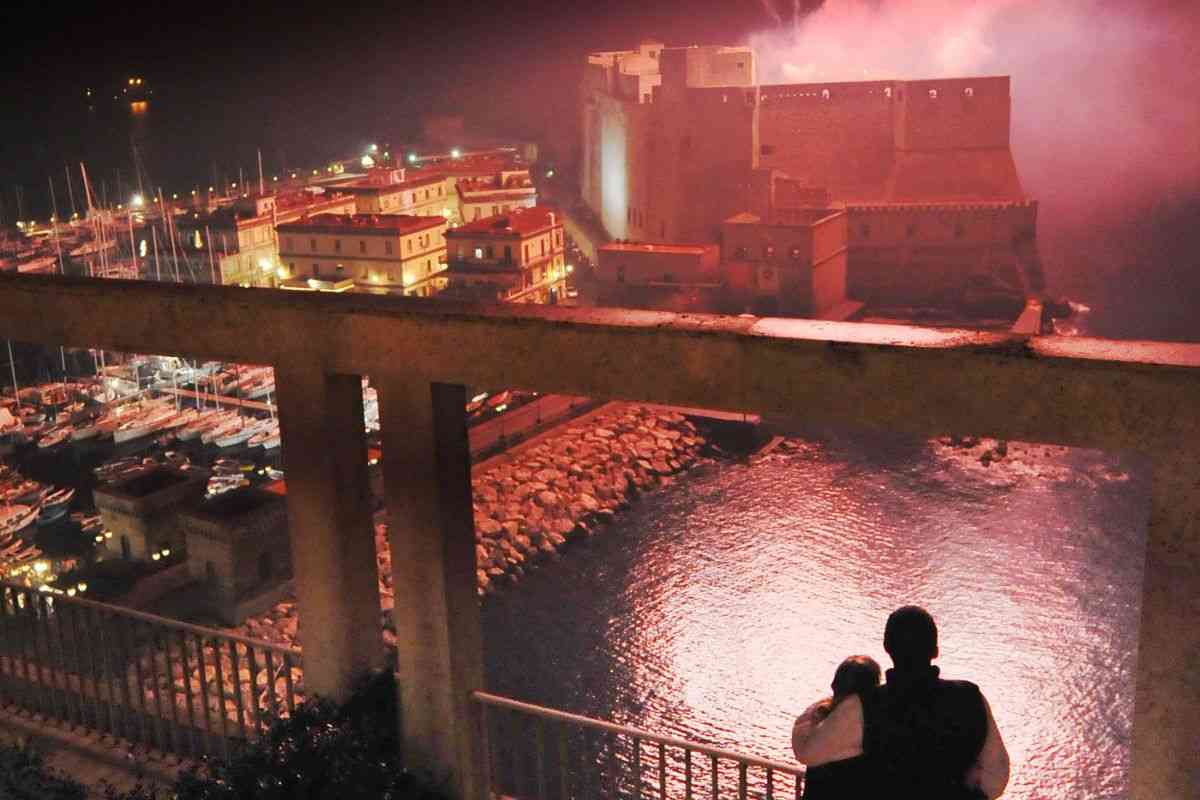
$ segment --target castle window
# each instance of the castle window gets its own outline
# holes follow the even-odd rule
[[[739,247],[735,249],[734,257],[739,259],[743,259],[747,257],[748,253],[747,248],[743,247]]]
[[[916,235],[917,231],[917,225],[914,223],[910,223],[906,229],[906,236],[911,239]]]
[[[887,98],[891,98],[893,93],[893,91],[891,87],[885,87],[884,92],[884,93]]]
[[[938,99],[938,89],[929,89],[929,98],[933,100]]]
[[[969,98],[974,96],[974,91],[973,87],[968,87],[964,89],[964,95]]]
[[[871,229],[869,225],[862,225],[861,230],[861,237],[864,239],[870,239]]]
[[[616,278],[617,282],[621,283],[625,283],[625,268],[623,265],[617,267]]]
[[[665,273],[663,276],[663,283],[674,283],[674,278],[673,274],[669,273]]]
[[[830,90],[826,89],[821,90],[821,97],[825,100],[829,100],[831,96]]]
[[[763,254],[765,258],[772,258],[775,253],[775,249],[773,245],[768,244],[763,246]]]
[[[359,254],[366,254],[366,240],[359,240]]]
[[[723,104],[728,102],[728,97],[727,93],[723,93],[722,96],[722,100]]]
[[[802,255],[802,249],[798,246],[793,246],[789,252],[790,257],[794,260],[799,261]]]

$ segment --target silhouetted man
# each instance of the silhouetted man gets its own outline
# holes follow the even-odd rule
[[[885,627],[884,648],[895,664],[886,674],[886,683],[861,697],[853,696],[841,703],[806,741],[797,743],[795,757],[810,767],[861,756],[880,797],[911,798],[915,800],[964,800],[1000,797],[1009,779],[1009,758],[987,702],[975,683],[943,680],[931,661],[938,656],[937,629],[932,617],[922,608],[906,605],[891,614]]]

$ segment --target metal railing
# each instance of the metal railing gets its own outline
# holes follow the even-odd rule
[[[289,716],[303,699],[300,652],[281,646],[84,599],[4,583],[0,585],[0,704],[126,740],[130,744],[190,758],[205,756],[227,757],[246,743],[264,734],[274,719]]]
[[[480,708],[480,723],[494,795],[543,800],[572,800],[585,798],[666,800],[670,798],[689,800],[728,798],[767,800],[802,797],[804,767],[760,758],[480,692],[471,695]]]

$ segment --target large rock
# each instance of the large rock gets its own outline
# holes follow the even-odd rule
[[[503,532],[503,528],[500,522],[490,517],[484,517],[476,521],[476,531],[486,538],[498,538]]]

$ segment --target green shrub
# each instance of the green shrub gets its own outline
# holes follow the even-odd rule
[[[309,701],[299,707],[291,718],[277,721],[263,740],[227,762],[212,761],[180,776],[172,789],[166,792],[141,789],[123,795],[110,790],[108,800],[296,800],[376,800],[444,800],[448,794],[405,770],[400,763],[396,686],[390,670],[371,677],[341,708],[322,700]]]

